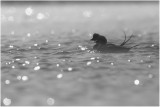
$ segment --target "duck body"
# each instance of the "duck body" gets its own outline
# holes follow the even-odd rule
[[[93,49],[98,51],[101,52],[115,53],[127,52],[131,49],[130,48],[126,47],[124,47],[112,44],[102,45],[104,44],[97,44],[93,46]]]
[[[131,48],[122,46],[122,45],[108,44],[107,43],[107,39],[103,36],[96,33],[94,33],[93,36],[94,37],[90,40],[93,41],[96,43],[93,47],[93,49],[99,51],[99,52],[114,53],[128,52]]]

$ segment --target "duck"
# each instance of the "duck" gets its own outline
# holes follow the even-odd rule
[[[106,37],[97,33],[94,33],[93,36],[94,37],[90,40],[93,41],[96,43],[93,47],[93,49],[98,51],[101,52],[117,53],[122,52],[129,52],[131,48],[138,46],[139,45],[136,45],[132,47],[125,47],[124,45],[130,40],[133,35],[132,34],[128,40],[126,40],[126,35],[125,33],[125,38],[124,42],[119,45],[108,43],[107,44],[107,40]]]

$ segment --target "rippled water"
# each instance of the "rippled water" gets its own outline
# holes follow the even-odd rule
[[[83,2],[75,3],[62,3],[56,4],[56,2],[40,4],[35,4],[32,2],[22,4],[18,2],[14,4],[6,3],[2,2],[2,17],[1,53],[1,67],[2,105],[24,106],[57,105],[64,105],[68,106],[73,105],[79,105],[83,106],[92,105],[106,105],[104,106],[112,105],[117,106],[121,105],[134,106],[158,105],[159,85],[159,42],[158,37],[159,33],[158,28],[158,6],[157,2],[142,2],[137,3],[133,2],[110,3],[106,2],[98,3],[97,2],[84,4]],[[90,41],[92,33],[96,32],[106,36],[109,42],[120,44],[124,39],[123,29],[125,30],[128,38],[132,33],[135,35],[127,46],[141,45],[126,53],[100,53],[92,50],[94,43]],[[13,20],[9,20],[10,15],[14,16]],[[31,13],[27,13],[26,9],[32,10]]]

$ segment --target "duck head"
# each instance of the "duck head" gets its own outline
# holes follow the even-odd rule
[[[94,37],[90,40],[96,42],[98,44],[103,44],[101,45],[107,44],[107,39],[103,36],[96,33],[94,33],[93,36]]]

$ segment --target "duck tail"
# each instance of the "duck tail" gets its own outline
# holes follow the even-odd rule
[[[123,44],[122,42],[120,46],[123,46],[125,44],[126,38],[126,34],[123,30],[125,37],[125,41],[124,39]]]
[[[124,41],[120,46],[122,46],[126,44],[134,35],[132,34],[126,42],[126,35],[124,31],[125,36],[125,40]]]

